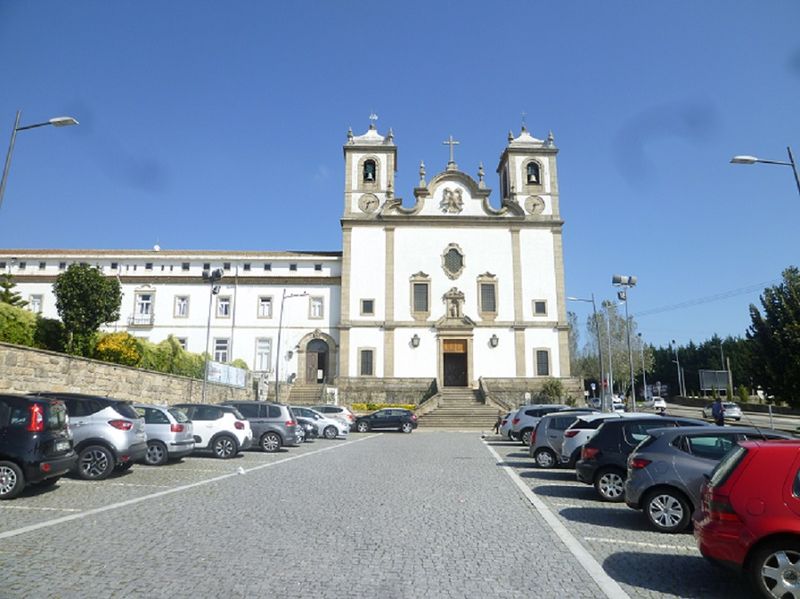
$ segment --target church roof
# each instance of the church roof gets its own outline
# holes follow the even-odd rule
[[[518,137],[513,137],[513,133],[509,132],[509,147],[520,147],[541,146],[545,144],[544,140],[536,138],[530,133],[524,125]]]
[[[371,123],[366,133],[358,136],[353,136],[352,129],[348,131],[348,140],[347,145],[376,146],[394,145],[393,138],[393,133],[391,128],[386,136],[382,136],[378,131],[374,123]]]

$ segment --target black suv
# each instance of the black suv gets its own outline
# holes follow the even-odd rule
[[[67,423],[67,411],[62,401],[7,394],[0,397],[0,499],[11,499],[20,494],[27,484],[33,484],[41,487],[52,486],[75,465],[77,461]]]
[[[355,422],[355,427],[358,432],[367,432],[374,429],[392,429],[401,431],[405,433],[411,433],[417,426],[417,416],[411,410],[395,408],[382,409],[365,416],[358,417]]]
[[[577,480],[594,486],[603,501],[620,502],[624,500],[624,486],[627,473],[627,459],[639,443],[649,436],[649,430],[674,426],[703,426],[709,423],[694,419],[653,415],[655,416],[632,417],[604,420],[597,432],[581,449],[581,458],[576,465]]]
[[[283,445],[297,445],[299,441],[299,435],[297,431],[297,421],[291,409],[284,404],[254,401],[233,401],[220,404],[235,408],[249,421],[252,430],[254,443],[258,444],[264,452],[277,452]]]

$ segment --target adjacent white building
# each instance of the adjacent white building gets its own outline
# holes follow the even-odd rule
[[[480,378],[530,380],[545,377],[570,377],[559,198],[554,139],[537,140],[524,128],[516,138],[510,133],[497,167],[501,189],[492,197],[481,165],[476,179],[458,169],[451,144],[450,160],[443,171],[428,178],[421,163],[412,202],[404,202],[395,195],[396,148],[391,131],[383,137],[372,124],[364,135],[349,134],[344,148],[345,184],[341,252],[276,252],[137,250],[0,250],[0,272],[10,272],[30,310],[57,319],[52,283],[72,262],[85,262],[120,280],[123,292],[120,320],[106,326],[157,342],[173,334],[189,352],[209,352],[216,361],[243,360],[264,379],[278,377],[285,383],[367,385],[373,389],[411,379],[434,379],[438,387],[476,387]],[[214,287],[204,281],[202,273],[221,268],[224,278]]]

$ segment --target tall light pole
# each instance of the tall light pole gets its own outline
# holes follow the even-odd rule
[[[671,342],[675,353],[675,358],[674,362],[676,363],[677,370],[678,384],[679,388],[678,390],[681,397],[685,397],[685,392],[683,382],[679,357],[678,347],[674,338]]]
[[[639,343],[640,341],[640,347],[642,367],[643,383],[643,387],[644,401],[647,402],[647,392],[646,373],[644,355],[644,344],[642,340],[642,334],[638,332]]]
[[[780,161],[761,159],[754,156],[744,155],[736,155],[729,161],[734,164],[742,164],[751,165],[757,163],[774,164],[788,166],[792,168],[799,195],[800,193],[800,178],[791,148],[787,145],[787,150],[789,161]]]
[[[206,391],[208,376],[210,356],[209,353],[210,331],[213,296],[220,292],[217,283],[223,278],[223,271],[220,269],[216,269],[210,272],[205,269],[202,274],[203,280],[209,284],[210,293],[209,294],[209,303],[207,327],[206,350],[206,359],[204,369],[204,374],[201,397],[201,403],[205,403],[206,397]]]
[[[275,402],[280,402],[279,392],[280,384],[280,348],[281,343],[282,321],[283,312],[285,299],[295,297],[309,296],[307,292],[287,294],[285,288],[282,295],[281,306],[279,317],[279,326],[277,339],[276,356],[275,379]]]
[[[78,121],[72,117],[58,117],[52,118],[45,122],[38,123],[31,125],[19,126],[21,115],[21,111],[17,111],[14,126],[13,128],[2,175],[0,179],[0,207],[2,206],[3,198],[11,162],[17,132],[40,127],[47,126],[63,127],[64,126],[79,125]]]
[[[600,383],[601,409],[604,407],[605,399],[605,393],[604,386],[605,376],[599,320],[595,300],[593,292],[590,299],[567,296],[568,300],[583,302],[589,302],[592,304],[595,328],[597,338],[600,374],[599,385]]]
[[[635,411],[635,387],[633,361],[632,355],[631,332],[631,325],[628,310],[628,304],[627,291],[637,284],[637,277],[625,275],[612,275],[612,285],[626,288],[618,292],[618,298],[624,301],[625,305],[626,323],[628,349],[629,357],[631,392],[631,411]]]

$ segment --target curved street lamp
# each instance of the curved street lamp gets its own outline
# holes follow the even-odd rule
[[[0,207],[2,206],[3,198],[7,180],[17,132],[40,127],[47,126],[62,127],[76,125],[80,124],[75,118],[67,116],[51,118],[47,121],[30,125],[23,126],[19,126],[21,115],[21,111],[17,111],[14,125],[1,179],[0,180]]]
[[[790,166],[793,170],[795,180],[799,195],[800,193],[800,178],[791,148],[787,145],[787,150],[789,161],[779,161],[763,159],[748,155],[738,155],[733,157],[730,161],[733,164],[740,164],[751,165],[757,163],[774,164],[786,166]]]

